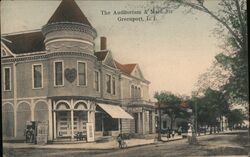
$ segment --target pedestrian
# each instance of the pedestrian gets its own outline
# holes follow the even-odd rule
[[[167,131],[167,137],[169,140],[171,132],[168,126]]]
[[[119,134],[117,138],[117,142],[119,143],[119,148],[122,148],[122,134]]]
[[[172,134],[172,138],[174,138],[175,132],[173,129]]]
[[[178,129],[178,135],[181,135],[182,131],[182,127],[180,126]]]

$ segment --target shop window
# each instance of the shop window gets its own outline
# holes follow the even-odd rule
[[[167,121],[165,120],[163,120],[163,128],[166,129],[167,127]]]
[[[95,131],[102,131],[103,126],[102,122],[103,124],[103,118],[102,120],[103,116],[102,118],[102,113],[96,113],[95,116]]]
[[[78,62],[78,85],[86,85],[87,84],[86,81],[87,83],[86,76],[86,63],[84,62]]]
[[[54,62],[54,73],[55,71],[54,76],[54,85],[57,86],[62,86],[63,84],[63,62],[61,61],[56,61],[58,62]]]
[[[9,67],[5,67],[4,70],[4,90],[6,91],[10,91],[11,89],[11,68]]]
[[[36,64],[38,65],[33,65],[33,88],[42,88],[43,78],[42,65],[40,64]]]

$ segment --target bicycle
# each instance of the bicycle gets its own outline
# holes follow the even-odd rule
[[[127,144],[124,139],[123,141],[122,139],[121,144],[121,148],[124,149],[122,148],[127,148]]]

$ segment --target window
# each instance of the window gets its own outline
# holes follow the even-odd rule
[[[112,77],[112,94],[115,95],[116,93],[116,84],[115,77]]]
[[[2,54],[3,57],[7,56],[7,54],[5,50],[3,49],[1,50]]]
[[[55,81],[54,84],[56,86],[62,86],[63,84],[63,62],[61,61],[56,61],[58,62],[54,62],[54,73],[55,71],[54,75],[55,73],[54,80]]]
[[[33,65],[33,73],[32,71],[33,77],[33,88],[42,88],[42,83],[43,81],[42,78],[43,80],[42,76],[43,78],[42,73],[42,65],[40,64],[38,65]]]
[[[96,91],[99,91],[99,73],[100,72],[96,71],[94,73],[94,89],[96,89]]]
[[[142,89],[138,88],[138,98],[141,98],[141,90]]]
[[[86,63],[84,62],[78,62],[78,85],[86,85],[87,84],[86,81]]]
[[[134,96],[135,100],[137,97],[138,92],[137,91],[137,87],[135,85]]]
[[[111,93],[111,76],[107,74],[106,77],[106,91],[107,93]]]
[[[134,85],[132,85],[131,88],[131,98],[134,99]]]
[[[11,89],[11,68],[9,67],[5,67],[4,70],[4,90],[6,91],[10,91]]]

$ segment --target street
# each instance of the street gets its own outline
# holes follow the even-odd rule
[[[143,146],[124,149],[104,150],[86,150],[74,149],[70,150],[56,149],[10,149],[4,148],[4,155],[7,157],[19,157],[23,156],[32,157],[56,157],[71,156],[78,157],[82,156],[87,157],[103,157],[107,156],[112,157],[168,157],[194,156],[201,156],[230,155],[243,155],[247,156],[249,151],[248,136],[248,132],[239,132],[235,133],[226,133],[210,135],[202,136],[198,137],[198,145],[189,145],[186,139],[176,141],[161,143],[154,144]]]

